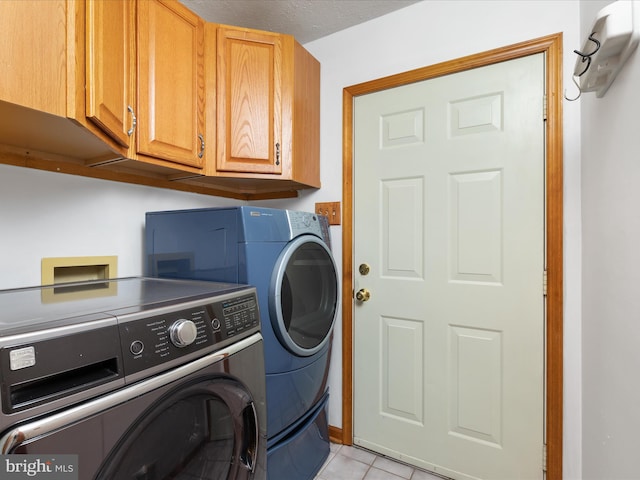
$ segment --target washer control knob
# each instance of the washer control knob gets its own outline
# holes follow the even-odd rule
[[[197,336],[197,327],[193,321],[184,319],[180,319],[173,323],[169,329],[170,338],[173,344],[177,347],[185,347],[193,343]]]

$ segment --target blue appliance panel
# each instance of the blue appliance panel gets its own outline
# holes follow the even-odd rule
[[[328,392],[318,405],[311,412],[290,430],[294,432],[291,436],[288,431],[274,442],[269,442],[267,448],[267,474],[269,480],[313,480],[328,457],[330,449],[328,429],[328,416],[327,409],[329,396]]]
[[[308,412],[320,399],[327,389],[328,372],[331,351],[329,347],[319,354],[314,362],[296,371],[276,374],[267,374],[267,429],[269,437],[277,435]]]
[[[238,207],[236,210],[239,222],[242,224],[238,241],[249,243],[282,242],[286,243],[297,234],[292,232],[286,211],[266,208],[252,207]]]
[[[239,219],[235,209],[219,209],[213,216],[210,209],[189,210],[147,213],[145,235],[146,275],[156,277],[209,280],[233,283],[243,283],[239,278],[238,251],[238,241],[240,233]]]

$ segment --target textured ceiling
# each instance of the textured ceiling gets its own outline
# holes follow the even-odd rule
[[[422,0],[179,0],[206,21],[294,35],[300,43],[305,43],[386,14]]]

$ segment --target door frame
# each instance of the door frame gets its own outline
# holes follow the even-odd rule
[[[353,442],[353,193],[353,110],[354,97],[539,53],[545,53],[546,94],[545,161],[546,259],[547,279],[545,345],[545,401],[546,475],[548,480],[562,480],[563,446],[563,165],[562,64],[562,32],[531,40],[350,86],[343,89],[343,206],[342,259],[343,278],[342,305],[342,429],[332,429],[332,439],[351,446]]]

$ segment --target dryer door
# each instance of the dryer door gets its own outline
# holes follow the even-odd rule
[[[329,341],[337,313],[339,298],[339,282],[336,265],[330,250],[322,240],[312,235],[305,235],[296,238],[285,246],[276,263],[270,284],[269,307],[273,329],[281,343],[291,352],[300,356],[310,356],[322,349]]]

